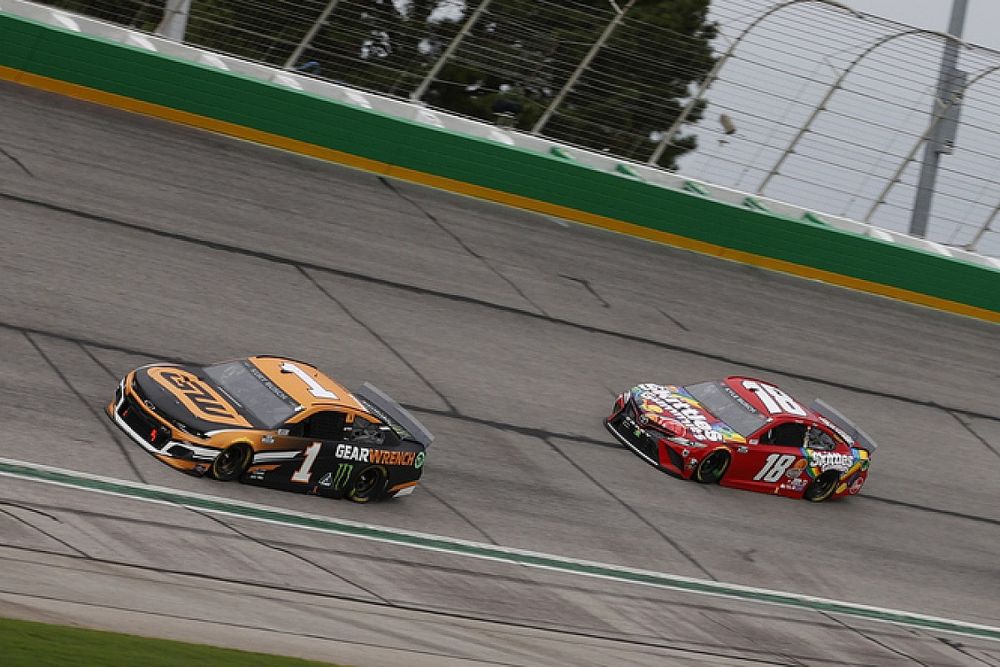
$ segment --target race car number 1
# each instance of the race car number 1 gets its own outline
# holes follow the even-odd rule
[[[795,461],[799,457],[789,454],[779,454],[773,453],[768,456],[763,466],[753,479],[755,481],[777,482],[788,469]]]
[[[281,365],[281,372],[293,373],[307,386],[309,393],[315,397],[334,400],[338,400],[338,396],[333,392],[325,388],[303,370],[293,363],[286,362]]]

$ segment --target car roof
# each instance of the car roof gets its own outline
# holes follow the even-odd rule
[[[278,387],[304,408],[326,407],[368,412],[350,391],[309,363],[289,358],[269,355],[248,356],[247,360],[255,366]]]
[[[821,415],[808,404],[800,401],[769,381],[747,376],[728,376],[724,381],[729,387],[761,413],[762,415],[778,419],[790,419],[814,422],[821,422]],[[801,413],[794,411],[793,406],[801,407]],[[766,388],[772,388],[778,392],[776,396],[772,390]],[[764,392],[764,399],[758,394]],[[782,396],[790,399],[791,403],[786,400]],[[760,387],[760,390],[751,387]]]

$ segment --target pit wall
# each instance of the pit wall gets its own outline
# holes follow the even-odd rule
[[[749,199],[733,205],[711,198],[711,191],[693,183],[652,182],[638,166],[620,165],[609,171],[582,164],[569,149],[540,152],[521,148],[486,134],[484,138],[450,131],[426,122],[398,118],[358,105],[326,99],[281,80],[289,76],[274,72],[271,82],[239,74],[204,55],[203,62],[192,62],[155,51],[147,38],[137,34],[134,47],[77,32],[48,25],[3,12],[11,0],[0,0],[0,79],[217,132],[397,178],[588,224],[731,260],[801,276],[993,322],[1000,322],[1000,272],[994,260],[980,257],[956,258],[953,252],[913,247],[838,228],[822,217],[808,214],[801,220],[773,213],[766,203]]]

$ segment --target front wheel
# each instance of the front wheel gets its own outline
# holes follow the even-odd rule
[[[709,484],[718,483],[722,478],[729,466],[731,459],[729,451],[724,449],[717,449],[709,454],[699,462],[692,476],[694,480],[700,483]]]
[[[220,481],[230,481],[238,478],[245,472],[251,461],[253,452],[249,445],[241,443],[230,446],[224,450],[215,458],[210,469],[210,473],[213,478]]]
[[[388,476],[385,468],[380,466],[371,466],[361,471],[355,480],[354,484],[348,492],[347,496],[351,501],[359,503],[367,503],[380,497],[384,491]]]
[[[804,493],[803,497],[807,500],[813,502],[821,502],[828,499],[834,492],[839,481],[839,474],[834,471],[829,471],[822,474],[811,483]]]

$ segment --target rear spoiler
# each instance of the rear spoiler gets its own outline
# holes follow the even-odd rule
[[[877,445],[872,438],[854,424],[846,417],[834,408],[820,399],[816,399],[811,406],[812,410],[825,417],[854,441],[854,446],[860,449],[864,449],[871,453],[877,449]]]
[[[433,434],[409,412],[385,393],[373,385],[366,382],[361,389],[355,391],[355,396],[361,400],[365,408],[393,427],[398,427],[404,431],[406,435],[400,434],[401,436],[418,442],[426,448],[430,446],[434,438]]]

